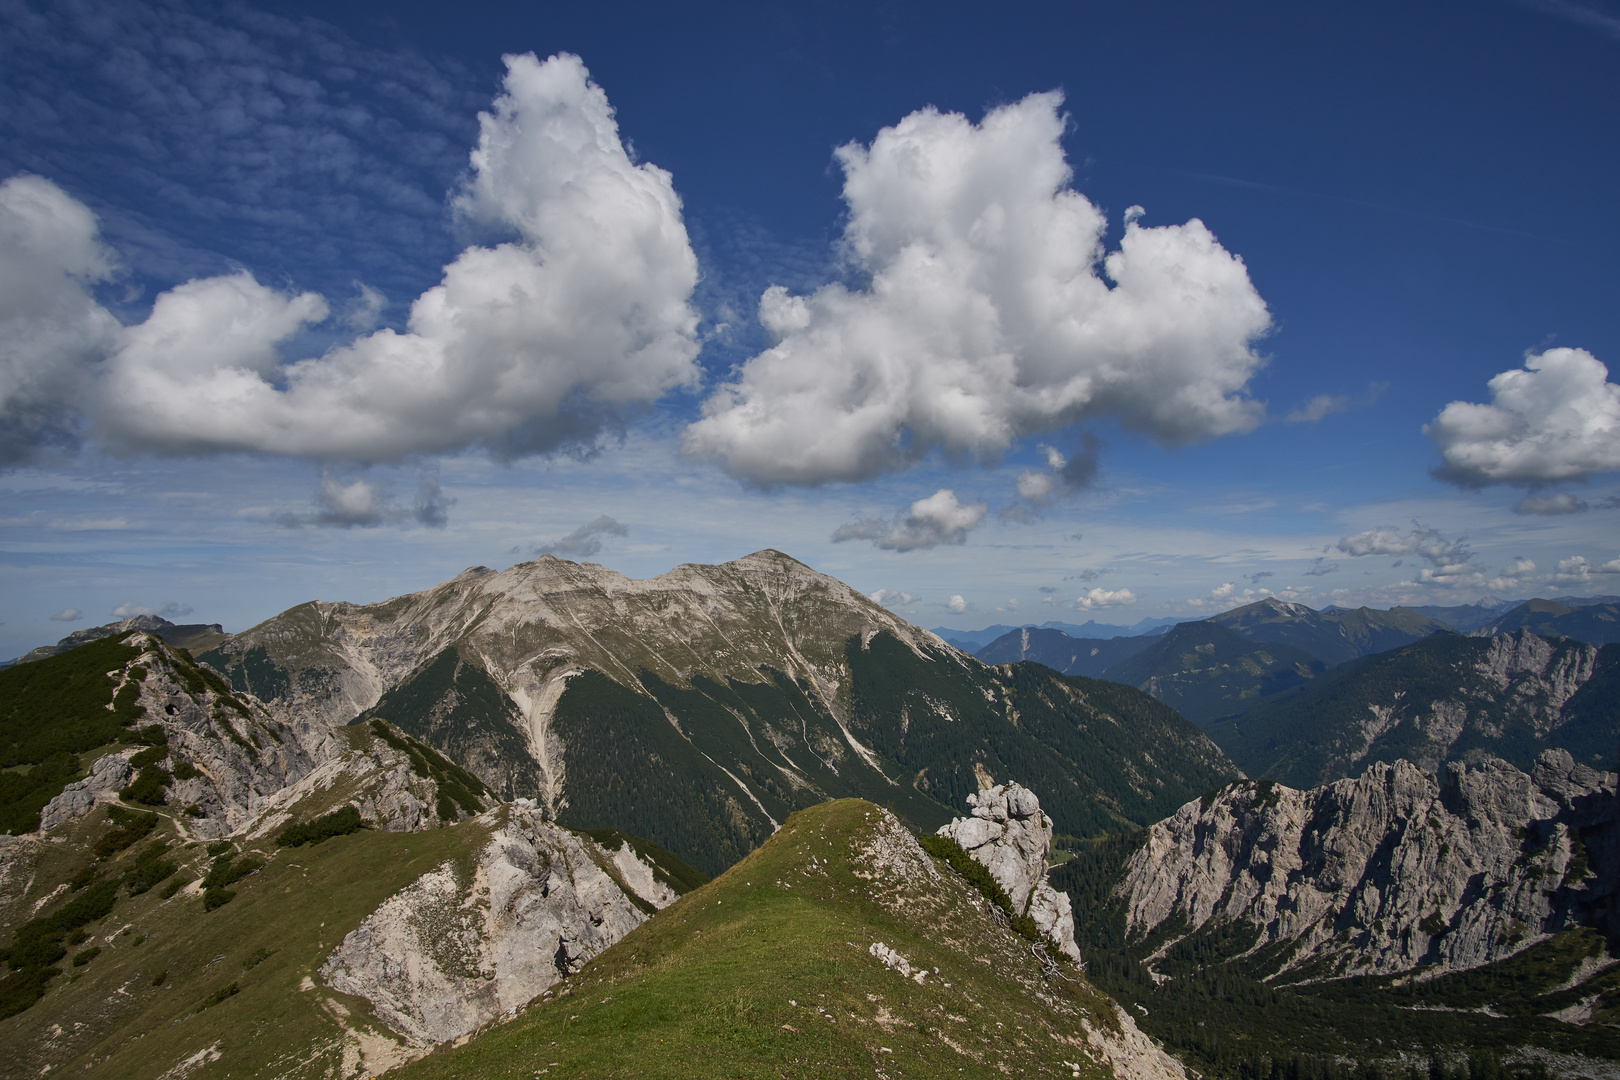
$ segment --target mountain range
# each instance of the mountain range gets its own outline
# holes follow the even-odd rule
[[[1472,632],[1479,636],[1491,636],[1525,628],[1543,636],[1564,636],[1595,645],[1620,643],[1620,598],[1600,597],[1596,598],[1565,598],[1555,601],[1531,600],[1517,606]]]
[[[756,848],[793,811],[836,797],[872,798],[922,829],[938,827],[978,786],[979,771],[1041,784],[1044,804],[1066,834],[1090,836],[1150,822],[1235,771],[1206,736],[1150,696],[1117,684],[1064,676],[1035,664],[989,667],[900,619],[856,591],[776,551],[765,551],[719,566],[683,566],[645,582],[548,556],[498,573],[476,567],[433,589],[372,605],[313,603],[293,608],[201,655],[239,690],[333,726],[383,718],[461,763],[502,798],[533,797],[564,822],[584,827],[612,826],[653,840],[711,874]],[[1144,770],[1143,754],[1171,766]]]
[[[1031,626],[1018,627],[1001,624],[995,624],[980,630],[958,630],[946,627],[934,627],[931,632],[961,650],[972,653],[1017,629],[1034,629],[1058,631],[1072,637],[1090,639],[1107,639],[1148,635],[1162,632],[1182,620],[1174,618],[1145,618],[1130,626],[1098,623],[1094,619],[1082,624],[1072,624],[1059,621],[1049,621],[1037,627]]]
[[[371,605],[307,603],[196,654],[166,639],[166,623],[83,634],[80,643],[0,671],[0,1079],[67,1070],[89,1078],[1021,1074],[1183,1080],[1405,1078],[1412,1067],[1442,1080],[1602,1076],[1620,1054],[1620,804],[1606,766],[1620,740],[1620,645],[1596,646],[1523,628],[1485,638],[1429,628],[1428,615],[1398,612],[1388,619],[1266,603],[1159,635],[1091,640],[1084,657],[1053,627],[1009,634],[1017,653],[978,660],[774,550],[642,581],[548,557],[498,573],[477,567],[423,592]],[[1109,666],[1132,684],[1078,676],[1033,661],[1041,648],[1069,648],[1071,664],[1122,649]],[[1372,650],[1389,634],[1415,639],[1331,665],[1289,641]]]

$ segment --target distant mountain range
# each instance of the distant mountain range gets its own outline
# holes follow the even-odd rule
[[[143,631],[155,634],[166,643],[195,651],[203,651],[219,645],[230,637],[219,624],[175,624],[158,616],[141,615],[98,626],[76,630],[52,645],[38,647],[12,661],[0,662],[0,670],[14,663],[32,662],[54,656],[89,642],[134,631]]]
[[[1547,637],[1570,637],[1596,646],[1620,640],[1620,608],[1611,597],[1565,598],[1558,601],[1534,600],[1513,606],[1488,602],[1466,608],[1315,609],[1271,597],[1198,622],[1187,622],[1143,636],[1075,638],[1056,628],[1022,628],[1009,631],[974,653],[987,663],[1039,662],[1066,673],[1126,683],[1148,692],[1200,726],[1290,698],[1309,687],[1338,679],[1337,667],[1362,658],[1399,649],[1435,635],[1452,636],[1463,626],[1474,636],[1492,636],[1525,627]]]
[[[1566,638],[1542,638],[1525,629],[1491,638],[1440,635],[1342,666],[1300,694],[1204,726],[1213,739],[1250,775],[1302,788],[1348,776],[1370,763],[1405,759],[1433,772],[1446,761],[1475,760],[1488,753],[1526,770],[1549,746],[1563,748],[1582,764],[1604,768],[1612,766],[1620,734],[1620,645],[1597,647]]]
[[[1140,688],[1202,727],[1215,719],[1250,709],[1264,701],[1295,691],[1323,675],[1327,665],[1300,649],[1276,642],[1256,642],[1217,622],[1181,623],[1138,654],[1109,667],[1106,678]]]
[[[1528,629],[1542,636],[1564,636],[1595,645],[1602,645],[1620,642],[1620,598],[1612,597],[1593,598],[1564,598],[1560,600],[1531,600],[1512,608],[1491,622],[1473,631],[1478,636],[1489,636],[1521,629]]]
[[[988,644],[1012,631],[1020,629],[1039,629],[1059,631],[1073,637],[1091,639],[1107,639],[1148,635],[1161,632],[1184,620],[1173,617],[1163,618],[1147,618],[1129,626],[1098,623],[1092,620],[1080,625],[1051,620],[1036,627],[1031,624],[1023,626],[996,624],[980,630],[958,630],[945,627],[934,628],[930,631],[963,651],[974,653]]]
[[[1319,612],[1303,605],[1269,598],[1213,617],[1209,621],[1227,627],[1248,640],[1289,645],[1330,666],[1404,645],[1438,632],[1451,632],[1449,625],[1402,607],[1380,610],[1363,607],[1355,609],[1332,608]]]

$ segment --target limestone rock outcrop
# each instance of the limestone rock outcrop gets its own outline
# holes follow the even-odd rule
[[[1547,750],[1528,774],[1496,758],[1475,767],[1453,762],[1437,777],[1405,761],[1370,766],[1361,776],[1302,791],[1267,783],[1241,782],[1185,807],[1150,830],[1146,844],[1132,856],[1115,894],[1125,901],[1129,931],[1139,935],[1184,917],[1189,933],[1209,925],[1244,923],[1256,934],[1251,952],[1279,943],[1275,970],[1313,979],[1405,972],[1422,966],[1425,974],[1469,969],[1507,957],[1568,926],[1612,923],[1620,860],[1617,856],[1615,777],[1575,763],[1565,750]]]
[[[231,835],[246,826],[257,814],[259,804],[309,774],[329,752],[330,734],[296,723],[250,696],[232,693],[218,676],[199,668],[182,652],[176,652],[153,634],[130,639],[143,650],[120,674],[120,688],[133,683],[138,689],[138,703],[144,711],[139,728],[160,728],[167,753],[156,764],[171,776],[164,793],[167,805],[188,808],[181,818],[190,834],[206,840]],[[98,759],[90,776],[68,787],[45,807],[41,815],[42,828],[50,829],[83,815],[130,782],[132,753]]]
[[[1081,959],[1075,940],[1070,898],[1047,883],[1048,860],[1054,830],[1052,820],[1041,809],[1035,792],[1015,783],[992,786],[968,797],[971,817],[955,819],[937,832],[954,840],[977,861],[986,867],[1006,892],[1017,914],[1028,915],[1065,956],[1077,961]]]
[[[471,867],[447,860],[386,901],[343,940],[321,967],[321,975],[335,990],[367,998],[383,1021],[419,1045],[455,1039],[530,1002],[676,898],[676,893],[626,844],[617,853],[550,821],[536,802],[519,799],[476,818],[491,833]]]
[[[88,776],[67,786],[42,809],[40,831],[45,832],[87,814],[100,802],[112,801],[120,790],[129,784],[136,774],[129,763],[127,754],[109,753],[94,761]]]

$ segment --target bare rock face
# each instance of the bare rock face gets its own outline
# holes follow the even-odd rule
[[[87,814],[100,802],[113,800],[117,792],[129,784],[135,774],[125,754],[111,752],[93,763],[89,776],[70,784],[42,810],[40,829],[42,833]]]
[[[206,672],[151,634],[131,641],[144,649],[123,671],[121,686],[133,683],[139,690],[138,704],[145,710],[139,726],[160,728],[168,750],[158,765],[173,776],[164,793],[168,805],[188,808],[181,819],[192,834],[205,840],[230,835],[245,827],[258,813],[259,804],[310,773],[328,750],[322,746],[329,734],[291,722],[281,713],[248,696],[233,693],[215,674]],[[128,753],[99,759],[89,777],[70,786],[43,808],[42,829],[51,829],[92,810],[97,801],[108,801],[132,779]]]
[[[1306,791],[1244,781],[1188,805],[1150,830],[1147,842],[1130,860],[1116,894],[1126,902],[1129,929],[1139,935],[1183,917],[1190,933],[1208,924],[1245,923],[1256,935],[1252,950],[1283,942],[1276,971],[1314,978],[1405,972],[1423,965],[1425,974],[1464,970],[1499,960],[1574,924],[1608,921],[1616,890],[1614,777],[1574,763],[1566,751],[1548,750],[1528,775],[1495,758],[1475,768],[1451,762],[1438,777],[1404,761],[1371,766],[1360,776]]]
[[[420,1045],[454,1039],[531,1001],[677,897],[627,845],[612,853],[587,838],[550,822],[534,801],[518,800],[476,818],[491,831],[471,868],[447,861],[383,903],[326,960],[320,974],[335,990],[367,998],[385,1023]]]
[[[1041,809],[1035,793],[1015,783],[993,786],[967,797],[972,817],[956,819],[939,829],[937,834],[949,837],[989,870],[1012,901],[1016,913],[1029,915],[1040,929],[1065,955],[1077,961],[1081,958],[1075,940],[1070,898],[1052,887],[1046,879],[1054,823]]]
[[[377,740],[362,739],[362,748],[331,749],[329,758],[302,779],[256,803],[254,820],[244,831],[249,838],[271,835],[298,818],[309,819],[344,804],[353,805],[368,824],[388,832],[415,832],[455,823],[455,819],[441,820],[436,811],[436,783],[415,773],[406,754]]]

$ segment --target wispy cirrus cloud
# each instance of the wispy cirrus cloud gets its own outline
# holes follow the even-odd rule
[[[1593,29],[1610,38],[1620,41],[1620,15],[1594,5],[1578,3],[1573,0],[1516,0],[1520,5]]]

